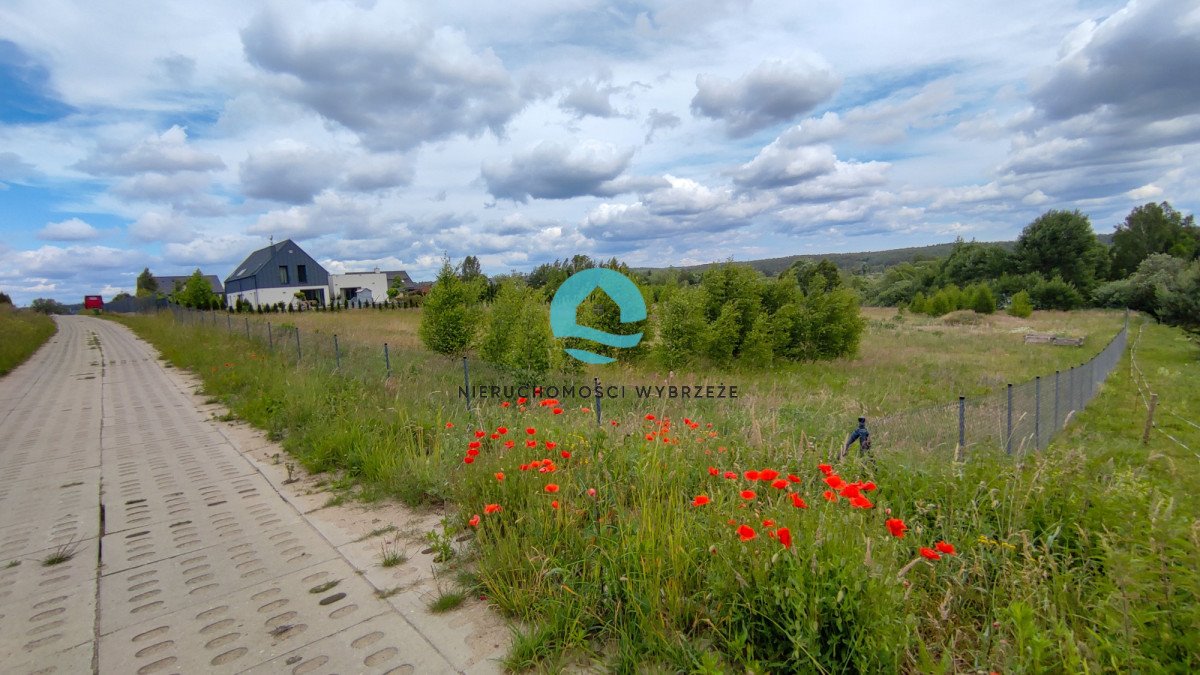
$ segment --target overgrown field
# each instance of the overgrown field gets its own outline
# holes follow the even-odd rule
[[[962,465],[943,457],[903,455],[877,445],[875,462],[833,462],[833,452],[859,413],[881,414],[973,394],[1083,361],[1101,348],[1121,326],[1119,313],[1036,314],[1028,320],[992,316],[979,325],[955,325],[872,310],[859,358],[756,373],[675,374],[673,381],[722,381],[746,392],[739,400],[692,402],[626,399],[605,402],[604,424],[597,425],[588,401],[484,400],[469,415],[456,393],[462,366],[421,352],[414,342],[416,313],[366,311],[270,317],[299,326],[306,355],[299,360],[276,324],[270,352],[235,324],[179,325],[169,315],[123,319],[179,366],[196,370],[236,414],[271,432],[310,469],[339,471],[357,481],[366,500],[394,496],[412,504],[448,501],[455,508],[442,537],[475,531],[477,540],[463,561],[463,581],[525,627],[515,640],[507,665],[515,669],[593,662],[618,671],[853,672],[936,671],[1066,672],[1120,670],[1191,672],[1200,666],[1200,534],[1197,456],[1156,431],[1147,447],[1139,444],[1145,417],[1126,356],[1091,405],[1048,451],[1018,459],[978,450]],[[1151,324],[1138,342],[1137,364],[1173,421],[1161,427],[1190,448],[1200,447],[1200,407],[1192,391],[1200,350],[1178,331]],[[1022,344],[1018,327],[1088,336],[1083,350]],[[628,370],[602,371],[605,382],[662,382],[667,375]],[[314,347],[336,330],[343,345],[341,372]],[[383,380],[381,342],[391,345],[392,378]]]
[[[52,319],[46,315],[25,310],[17,310],[7,304],[0,304],[0,376],[9,373],[28,358],[55,333],[56,327]]]

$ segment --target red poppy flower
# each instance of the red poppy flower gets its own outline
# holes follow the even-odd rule
[[[774,525],[774,521],[770,519],[766,519],[762,521],[762,523],[764,527],[769,528],[773,526]]]
[[[469,448],[476,449],[480,447],[481,447],[481,443],[478,441],[471,441],[468,445]]]
[[[787,480],[793,483],[800,483],[801,479],[797,476],[789,473],[787,476]]]
[[[756,495],[754,491],[748,490],[743,490],[740,494],[741,497],[746,500],[753,500]]]
[[[537,431],[536,432],[536,428],[532,427],[528,427],[525,432],[529,435],[535,435]]]
[[[507,434],[508,432],[508,428],[504,426],[501,426],[496,429],[496,432],[502,435]]]
[[[942,557],[935,551],[927,547],[921,547],[919,550],[919,554],[924,557],[931,560],[938,560]]]
[[[529,448],[533,448],[537,447],[537,442],[533,440],[527,440],[525,445]]]
[[[551,502],[551,505],[553,509],[559,509],[559,501],[555,500]]]
[[[471,527],[477,527],[480,521],[480,515],[475,513],[468,522]]]
[[[861,496],[861,493],[857,484],[849,484],[842,488],[839,492],[841,496],[849,499],[853,499]]]
[[[492,433],[491,435],[490,433],[490,438],[494,440],[500,438],[500,434],[498,433]]]
[[[782,490],[789,486],[789,482],[784,479],[776,479],[770,484],[773,488]]]
[[[766,482],[774,481],[779,475],[779,472],[772,469],[764,469],[759,472],[759,480]]]
[[[476,438],[483,438],[486,434],[486,432],[482,430],[475,430],[474,434]]]
[[[828,475],[824,480],[825,483],[835,490],[840,490],[848,485],[841,477],[835,475]]]
[[[710,466],[708,468],[708,473],[712,476],[717,476],[721,473],[720,472],[716,467]]]
[[[737,532],[742,542],[752,540],[757,536],[755,531],[747,525],[743,524],[738,528]]]
[[[518,405],[523,405],[527,403],[528,399],[525,397],[519,397],[517,401]]]
[[[907,525],[901,519],[891,518],[886,521],[885,524],[890,533],[897,538],[903,538],[907,529]]]
[[[652,414],[649,414],[649,413],[645,415],[645,419],[649,421],[651,421],[655,420],[655,416]]]
[[[865,496],[860,495],[857,497],[851,498],[850,502],[853,507],[865,509],[873,508],[874,504],[868,500]]]
[[[555,415],[559,415],[563,413],[563,409],[558,407],[554,407],[556,408],[553,408],[552,413]]]
[[[570,452],[565,450],[560,452],[560,456],[565,459],[569,459],[572,456]]]
[[[808,506],[805,502],[801,496],[795,493],[790,493],[790,497],[794,507],[799,508],[808,508]]]
[[[587,494],[592,497],[596,496],[597,492],[594,488],[590,488],[587,490]]]
[[[499,481],[503,481],[505,478],[505,474],[502,472],[498,472],[494,474],[496,479]]]
[[[557,484],[551,483],[545,486],[545,492],[550,493],[555,493],[559,491],[559,487]]]
[[[738,477],[736,473],[731,471],[728,471],[723,474],[724,478],[734,480],[732,479],[737,479],[737,476]]]
[[[744,473],[744,476],[747,480],[754,481],[758,480],[759,476],[759,472],[756,470],[749,470]]]
[[[476,459],[472,456],[469,455],[465,457],[464,456],[463,463],[468,464],[472,464],[475,460]]]
[[[610,420],[610,425],[613,426],[617,426],[618,424],[619,423],[615,420]]]
[[[862,484],[861,489],[865,491],[873,491],[877,489],[877,485],[873,482],[869,481]]]
[[[951,555],[956,555],[956,550],[954,546],[944,541],[938,541],[935,545],[936,550],[944,554]]]
[[[520,465],[519,470],[523,471],[527,471],[530,468],[529,464],[524,464]]]
[[[645,439],[649,441],[654,439],[655,436],[653,432],[652,432],[645,434]]]
[[[511,440],[507,440],[504,444],[506,448],[510,449],[514,447],[515,446],[515,442]]]
[[[475,457],[479,455],[479,450],[475,448],[472,448],[468,449],[467,454],[472,457]]]
[[[786,548],[791,548],[792,544],[792,540],[790,530],[786,527],[780,527],[776,532],[776,537],[780,543]]]
[[[823,496],[827,501],[834,502],[838,501],[838,497],[836,493],[830,490],[825,490]]]
[[[547,449],[551,449],[551,450],[557,447],[557,443],[552,441],[546,441],[544,444]]]
[[[486,504],[484,510],[485,514],[491,514],[496,513],[502,510],[502,506],[492,503],[494,504]]]
[[[709,503],[711,499],[707,496],[702,494],[697,496],[692,500],[692,505],[697,507],[705,505]]]
[[[832,469],[831,465],[825,464],[819,464],[818,468],[824,475],[828,476],[832,473]]]
[[[509,401],[505,401],[500,404],[502,408],[507,408],[511,406],[511,404]]]
[[[450,421],[446,422],[445,427],[447,429],[453,428],[454,426],[453,422],[448,422]]]

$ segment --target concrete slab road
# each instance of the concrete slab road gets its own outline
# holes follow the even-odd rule
[[[58,317],[59,332],[30,361],[0,381],[0,670],[5,673],[308,672],[456,672],[451,660],[371,588],[333,546],[298,513],[195,406],[189,395],[169,378],[150,347],[121,326],[93,317]]]

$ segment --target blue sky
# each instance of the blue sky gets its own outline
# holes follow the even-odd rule
[[[893,2],[597,2],[589,0],[519,0],[507,3],[292,2],[110,3],[102,9],[58,0],[10,0],[0,7],[0,285],[20,305],[40,296],[76,303],[83,294],[129,291],[144,266],[164,276],[202,270],[225,278],[243,257],[272,238],[293,238],[332,271],[407,269],[416,279],[431,278],[443,256],[479,255],[487,273],[502,273],[581,253],[658,266],[810,253],[873,250],[965,239],[1012,239],[1038,214],[1053,208],[1082,209],[1098,232],[1109,232],[1139,203],[1167,200],[1187,213],[1200,203],[1200,4],[1195,0],[969,3],[900,8]]]

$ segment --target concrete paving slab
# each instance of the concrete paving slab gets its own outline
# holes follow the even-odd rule
[[[22,661],[9,661],[4,664],[4,672],[16,675],[74,675],[93,672],[93,666],[95,655],[95,644],[91,639],[86,642],[64,650],[60,650],[52,654],[44,654],[33,657],[28,657]]]

